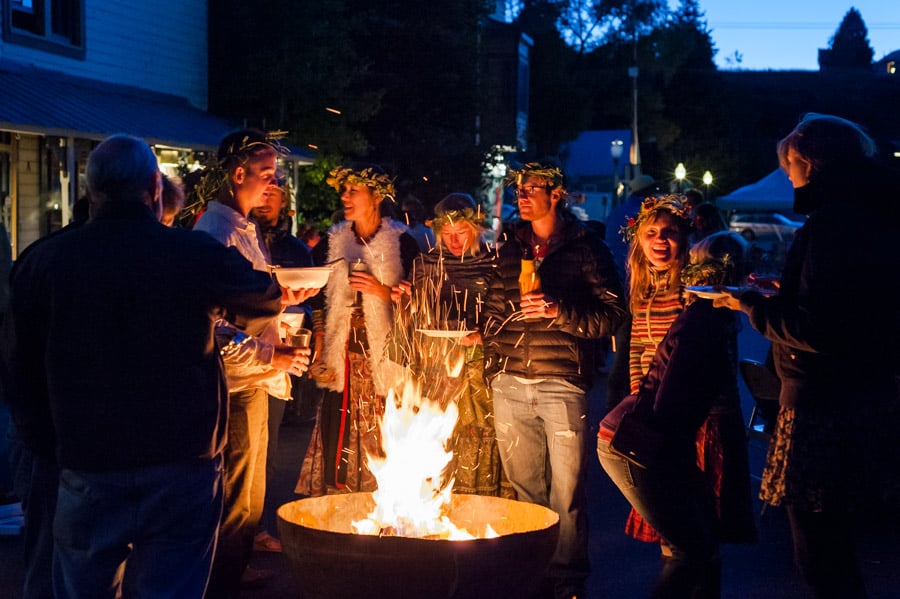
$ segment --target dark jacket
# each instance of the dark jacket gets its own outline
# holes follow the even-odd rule
[[[265,246],[273,265],[284,267],[310,267],[314,266],[312,254],[308,246],[291,232],[291,221],[289,216],[281,215],[275,226],[269,227],[257,222]],[[312,305],[308,301],[298,305],[306,312],[305,322],[308,327],[312,321]],[[293,376],[292,381],[297,378]]]
[[[496,255],[485,246],[475,257],[467,254],[458,258],[448,251],[436,246],[424,254],[420,254],[414,262],[412,275],[418,297],[418,305],[434,311],[429,316],[441,321],[428,324],[434,328],[441,328],[446,321],[451,321],[451,329],[459,322],[459,327],[471,330],[481,329],[484,322],[483,313],[483,303],[487,295],[491,281],[496,275]]]
[[[223,449],[226,416],[225,382],[213,332],[214,321],[226,310],[231,321],[253,326],[261,319],[270,319],[280,311],[280,290],[266,273],[257,272],[234,248],[226,248],[206,234],[159,224],[146,206],[137,202],[117,201],[104,204],[86,225],[38,242],[17,261],[12,277],[11,307],[8,332],[11,412],[25,443],[34,451],[45,455],[54,449],[61,467],[91,471],[125,469],[215,456]]]
[[[737,384],[737,349],[738,315],[727,308],[714,308],[710,300],[696,299],[675,319],[658,347],[646,375],[642,378],[638,394],[626,397],[603,418],[600,425],[600,437],[609,439],[617,429],[624,413],[638,411],[651,428],[663,434],[663,440],[658,450],[662,459],[650,469],[661,469],[662,475],[691,477],[699,461],[715,497],[719,539],[723,542],[743,543],[756,541],[745,433]],[[700,447],[697,436],[701,426],[705,426]]]
[[[900,232],[896,209],[900,198],[895,182],[868,167],[861,165],[836,176],[821,175],[816,181],[796,190],[798,201],[813,208],[806,223],[797,232],[788,253],[777,296],[765,298],[756,293],[745,293],[741,300],[752,326],[773,342],[774,363],[781,382],[780,403],[792,407],[811,401],[821,405],[844,405],[849,395],[861,398],[887,397],[895,393],[894,375],[897,362],[898,313],[893,304],[889,281],[900,273],[900,255],[895,248]]]
[[[269,253],[273,264],[284,267],[313,267],[313,259],[309,248],[299,239],[292,234],[290,228],[290,217],[282,216],[275,226],[269,228],[258,222],[265,246]]]
[[[693,452],[697,431],[711,412],[734,410],[741,411],[737,383],[737,314],[726,308],[713,308],[711,300],[696,299],[673,322],[659,346],[636,395],[630,395],[608,413],[601,422],[602,427],[614,432],[624,412],[633,412],[636,401],[640,401],[643,414],[653,427],[683,449]]]
[[[486,323],[485,347],[486,359],[486,373],[489,379],[501,372],[532,379],[549,378],[566,380],[584,389],[589,388],[593,365],[594,340],[611,335],[620,321],[625,317],[624,293],[609,251],[604,243],[573,218],[565,218],[559,242],[553,244],[538,268],[543,292],[559,302],[559,315],[554,319],[524,320],[510,317],[518,310],[521,299],[518,282],[523,247],[530,243],[531,224],[523,221],[514,231],[514,235],[499,250],[498,271],[484,307]]]

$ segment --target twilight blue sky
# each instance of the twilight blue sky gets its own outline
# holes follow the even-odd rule
[[[715,62],[721,69],[776,70],[818,70],[818,48],[826,48],[848,10],[853,6],[859,11],[868,30],[868,38],[876,60],[895,50],[900,50],[900,2],[896,0],[699,0],[717,51]],[[743,57],[741,64],[728,61],[738,51]],[[670,0],[672,5],[678,5],[674,0]]]

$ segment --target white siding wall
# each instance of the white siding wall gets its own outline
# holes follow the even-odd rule
[[[142,88],[187,98],[194,106],[205,110],[207,106],[207,0],[85,0],[85,33],[86,53],[84,59],[73,59],[20,45],[0,41],[0,57],[54,70],[63,71],[72,75]]]
[[[40,220],[41,216],[40,201],[40,171],[39,140],[37,136],[22,134],[19,139],[17,156],[18,160],[16,199],[18,208],[17,221],[17,243],[14,249],[14,256],[40,237]]]

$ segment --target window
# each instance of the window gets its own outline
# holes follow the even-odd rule
[[[3,38],[5,42],[30,46],[35,48],[76,58],[84,58],[84,17],[83,0],[3,0]]]

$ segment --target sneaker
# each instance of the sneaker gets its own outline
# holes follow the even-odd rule
[[[254,539],[253,551],[280,553],[282,552],[282,546],[279,540],[273,537],[268,532],[264,531],[257,534]]]

